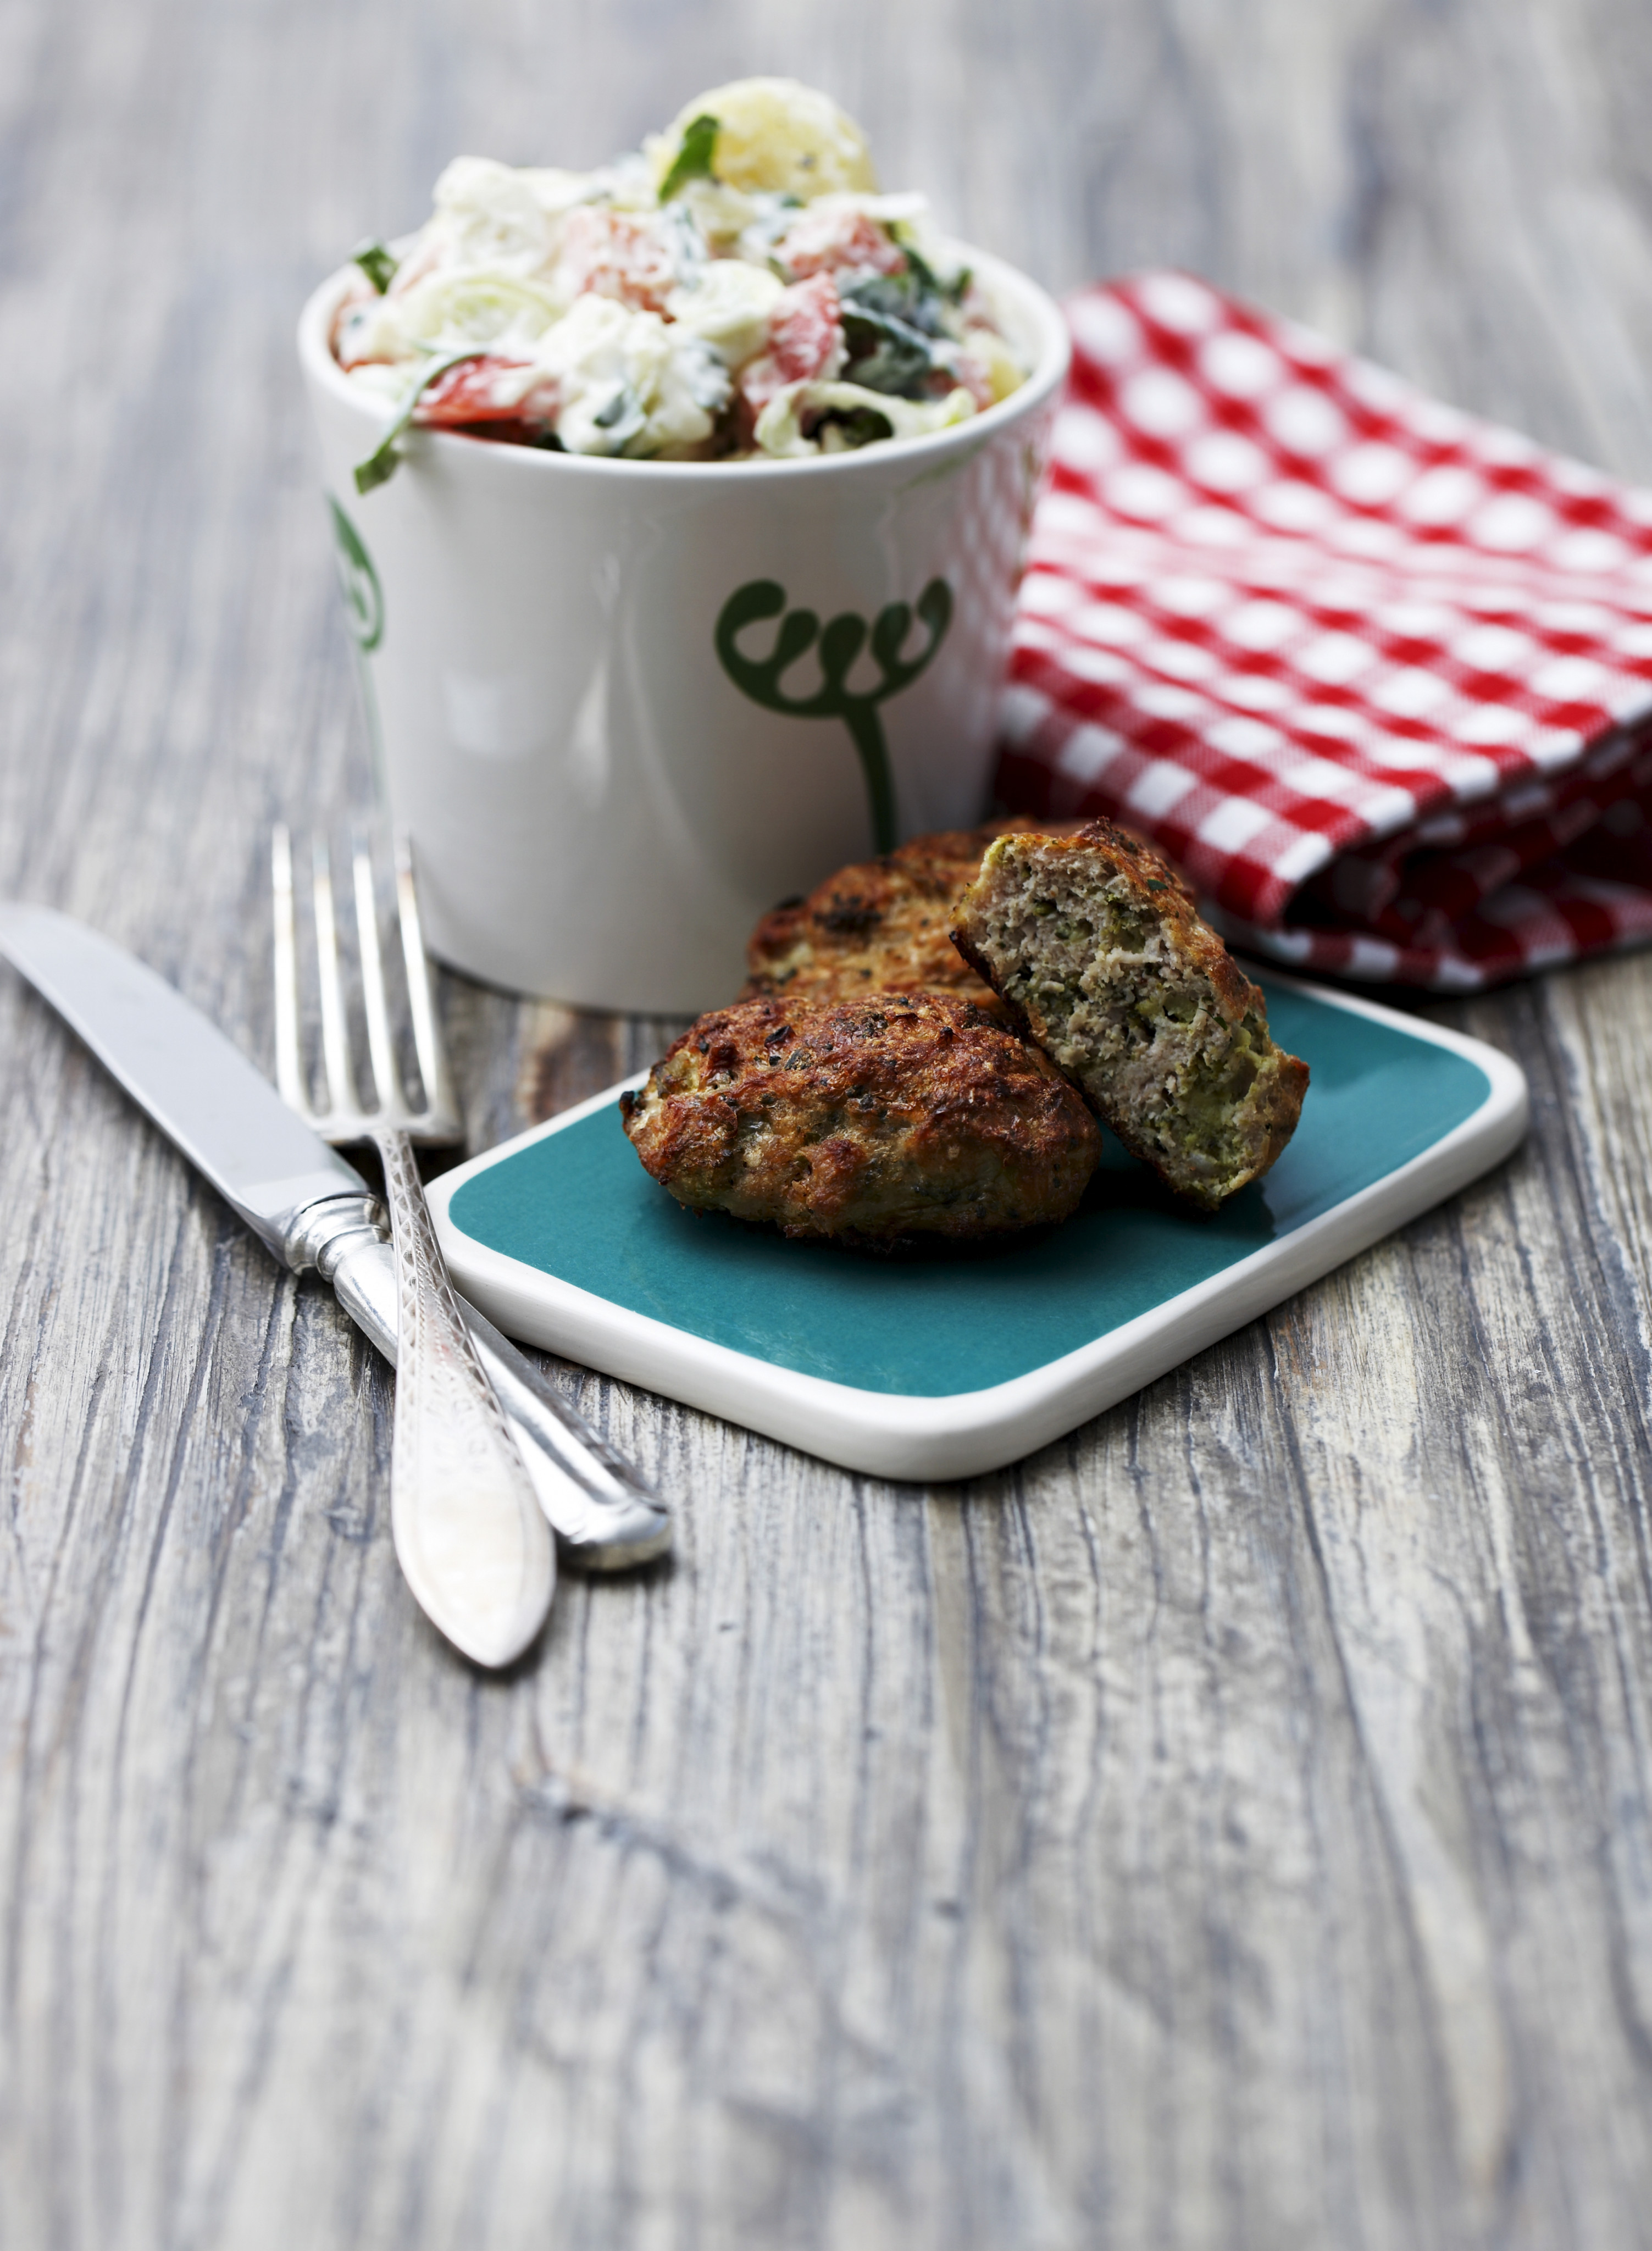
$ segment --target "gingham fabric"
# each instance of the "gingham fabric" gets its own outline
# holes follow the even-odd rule
[[[1011,811],[1110,814],[1164,847],[1232,941],[1297,967],[1460,990],[1652,937],[1652,491],[1636,490],[1427,398],[1387,372],[1181,274],[1158,274],[1081,293],[1068,304],[1075,350],[1072,387],[1055,427],[1053,484],[1038,510],[1017,624],[998,793]]]

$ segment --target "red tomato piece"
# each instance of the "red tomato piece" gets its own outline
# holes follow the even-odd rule
[[[816,379],[840,364],[844,341],[837,289],[829,275],[822,274],[787,288],[774,302],[768,319],[767,348],[783,382]]]
[[[844,340],[836,288],[830,276],[823,274],[787,288],[774,301],[768,318],[766,350],[746,367],[739,377],[739,391],[754,416],[788,384],[835,375],[843,364]]]
[[[436,378],[421,398],[413,418],[420,425],[437,426],[510,421],[547,423],[555,414],[553,387],[545,383],[536,384],[524,397],[520,386],[521,364],[489,357],[461,362]],[[512,379],[503,384],[499,379],[506,375]]]
[[[893,275],[906,269],[907,258],[882,227],[863,212],[807,210],[777,245],[776,255],[799,281],[822,273],[868,272]]]
[[[955,383],[969,391],[978,409],[984,411],[995,403],[995,397],[989,376],[982,363],[968,353],[961,353],[958,357]]]
[[[615,299],[635,310],[661,311],[677,279],[666,244],[651,218],[582,204],[569,213],[563,225],[558,261],[559,279],[571,294],[589,292]]]

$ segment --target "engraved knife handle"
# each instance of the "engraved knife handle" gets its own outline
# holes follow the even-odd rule
[[[556,1583],[554,1549],[536,1493],[461,1313],[434,1231],[411,1142],[400,1130],[379,1129],[373,1136],[383,1165],[397,1273],[397,1361],[392,1474],[392,1523],[395,1548],[409,1586],[428,1617],[459,1649],[480,1665],[500,1667],[517,1657],[539,1631]]]

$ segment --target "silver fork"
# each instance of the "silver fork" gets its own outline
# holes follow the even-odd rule
[[[606,1572],[637,1567],[668,1552],[672,1541],[672,1515],[637,1469],[592,1428],[549,1380],[480,1313],[460,1297],[458,1306],[516,1439],[561,1555],[587,1569]],[[372,1223],[323,1226],[314,1241],[295,1247],[330,1283],[345,1310],[392,1364],[397,1357],[397,1264],[390,1246]],[[291,847],[282,829],[274,841],[278,960],[277,1010],[283,1083],[305,1114],[309,1110],[299,1058]],[[439,1119],[442,1105],[434,1099],[448,1084],[432,1008],[411,872],[404,869],[398,889],[404,905],[403,952],[411,955],[415,1027],[423,1023],[429,1052],[426,1084]],[[342,1005],[334,1013],[346,1063]],[[331,910],[330,878],[324,887],[327,913]],[[371,943],[377,953],[376,917]]]
[[[413,1106],[397,1070],[379,947],[371,856],[364,842],[354,845],[352,868],[363,998],[376,1101],[363,1105],[351,1069],[328,847],[319,836],[312,846],[312,884],[326,1105],[311,1103],[300,1052],[295,911],[290,836],[281,826],[273,833],[277,1078],[281,1097],[332,1144],[371,1141],[382,1161],[395,1256],[397,1374],[392,1472],[392,1528],[397,1555],[412,1591],[433,1623],[464,1653],[483,1666],[504,1666],[523,1652],[542,1626],[555,1586],[555,1553],[538,1497],[457,1301],[432,1226],[413,1145],[461,1139],[458,1112],[435,1025],[411,868],[405,845],[397,848],[397,892],[413,1037],[426,1098]]]

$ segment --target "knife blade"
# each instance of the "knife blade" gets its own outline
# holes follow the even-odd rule
[[[51,909],[0,901],[0,952],[58,1012],[125,1090],[282,1264],[297,1273],[313,1270],[331,1284],[344,1308],[392,1364],[396,1356],[396,1273],[381,1212],[364,1179],[301,1119],[226,1036],[154,972],[89,927]],[[541,1506],[570,1560],[609,1570],[649,1561],[670,1546],[671,1517],[645,1481],[474,1306],[459,1304],[522,1452]]]

